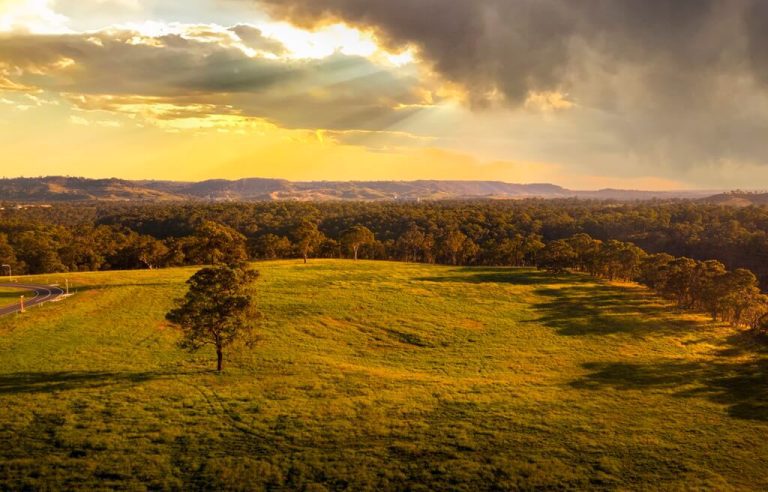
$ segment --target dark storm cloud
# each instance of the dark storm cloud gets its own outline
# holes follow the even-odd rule
[[[437,69],[450,79],[465,83],[476,94],[481,95],[500,85],[511,97],[522,98],[527,92],[527,87],[555,87],[563,75],[563,68],[567,63],[567,48],[568,34],[573,28],[554,2],[540,0],[520,2],[513,8],[506,2],[423,0],[414,2],[409,0],[389,1],[319,0],[267,1],[268,5],[277,13],[298,22],[308,22],[337,18],[356,24],[377,28],[381,37],[393,49],[408,44],[418,45],[425,57],[436,65]]]
[[[768,0],[318,0],[260,0],[272,14],[303,25],[338,20],[375,30],[382,41],[393,48],[414,44],[425,60],[447,79],[465,87],[475,108],[499,102],[514,109],[522,106],[532,93],[553,91],[565,93],[577,106],[565,116],[586,127],[599,127],[616,138],[617,148],[654,162],[687,167],[703,161],[739,160],[753,162],[768,162],[768,139],[761,137],[768,128]]]
[[[732,15],[755,22],[754,37],[765,37],[766,3],[755,0],[532,0],[391,0],[384,1],[337,0],[262,0],[271,11],[300,23],[339,19],[355,24],[374,28],[391,47],[413,44],[419,47],[424,57],[449,79],[462,83],[479,98],[495,89],[501,90],[514,104],[524,101],[530,91],[555,90],[568,87],[582,65],[582,56],[589,52],[598,52],[604,63],[634,63],[644,65],[661,65],[676,62],[678,69],[693,68],[697,70],[713,63],[725,66],[737,65],[740,60],[724,60],[722,56],[742,45],[743,26],[733,26],[735,30],[723,29],[721,23],[730,21]],[[766,61],[758,54],[753,61],[761,65]]]
[[[755,1],[748,7],[746,15],[748,30],[749,54],[753,69],[763,83],[768,84],[768,2],[762,1]]]
[[[142,36],[132,31],[111,31],[94,34],[52,35],[47,36],[16,34],[0,36],[0,73],[17,83],[68,95],[69,99],[95,109],[117,110],[120,106],[145,103],[179,105],[181,109],[163,112],[165,116],[200,116],[201,111],[266,118],[284,127],[375,130],[387,128],[409,114],[410,110],[396,108],[420,102],[419,81],[415,75],[382,67],[363,57],[336,54],[323,59],[299,60],[246,55],[236,44],[241,41],[258,50],[281,51],[277,42],[263,39],[255,29],[240,25],[230,30],[239,36],[234,40],[227,34],[208,30],[203,26],[191,26],[185,33],[152,37]]]

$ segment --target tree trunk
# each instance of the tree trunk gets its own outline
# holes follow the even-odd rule
[[[222,371],[223,359],[223,353],[221,348],[217,348],[216,350],[217,356],[217,372],[221,372]]]
[[[358,259],[358,247],[355,247],[353,248],[354,252],[354,260],[357,261]]]
[[[305,264],[309,263],[308,262],[308,255],[305,253],[303,256],[304,265]]]

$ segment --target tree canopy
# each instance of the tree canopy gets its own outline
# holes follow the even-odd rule
[[[184,348],[194,351],[206,346],[213,346],[217,356],[217,371],[221,371],[223,366],[223,350],[237,339],[251,333],[256,313],[252,294],[253,284],[259,275],[257,271],[242,267],[219,266],[201,269],[188,280],[189,290],[183,299],[179,300],[176,308],[167,313],[167,320],[179,326],[184,334],[180,344]]]
[[[318,227],[317,223],[306,220],[304,220],[294,229],[293,233],[297,247],[303,259],[304,263],[307,263],[309,256],[313,254],[319,247],[322,244],[325,237]]]
[[[357,260],[360,247],[363,246],[373,244],[375,240],[375,236],[371,230],[364,226],[360,225],[356,225],[343,233],[341,239],[342,243],[352,250],[354,260]]]

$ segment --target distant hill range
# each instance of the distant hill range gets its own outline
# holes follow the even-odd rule
[[[755,192],[733,191],[734,192],[723,193],[708,197],[702,200],[708,203],[727,206],[740,207],[768,205],[768,192]]]
[[[133,181],[118,179],[93,179],[69,177],[25,178],[0,179],[0,201],[32,203],[45,203],[91,201],[174,201],[182,200],[237,201],[283,200],[304,201],[397,201],[468,199],[578,198],[589,199],[607,199],[628,201],[677,198],[700,199],[714,195],[717,191],[649,191],[606,189],[595,191],[573,191],[551,184],[515,184],[493,181],[443,181],[439,180],[405,181],[296,182],[274,179],[211,180],[198,182],[154,181]]]

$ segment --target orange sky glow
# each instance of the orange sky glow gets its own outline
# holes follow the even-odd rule
[[[618,109],[596,108],[588,97],[561,89],[531,90],[515,105],[501,87],[482,94],[482,102],[459,77],[453,77],[416,42],[397,44],[378,26],[364,26],[339,18],[314,24],[280,17],[257,2],[194,0],[182,6],[167,0],[58,0],[0,0],[0,177],[55,175],[188,180],[219,178],[271,177],[295,180],[356,180],[475,179],[525,183],[550,182],[576,189],[616,188],[679,189],[745,185],[747,173],[768,177],[759,160],[724,156],[698,167],[680,164],[667,151],[671,143],[657,137],[631,148],[605,128],[615,127]]]

